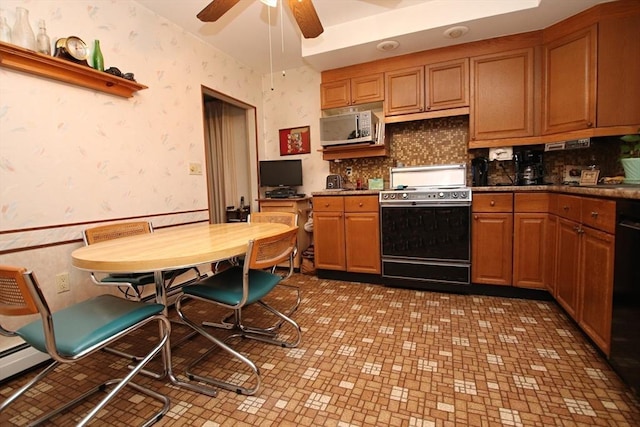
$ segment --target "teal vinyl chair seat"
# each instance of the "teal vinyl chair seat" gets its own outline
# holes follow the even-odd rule
[[[235,306],[241,303],[243,295],[243,267],[232,267],[218,274],[212,276],[196,284],[183,289],[183,293],[189,295],[209,300],[214,300],[230,306]],[[251,285],[248,291],[248,298],[245,304],[252,304],[264,298],[282,279],[278,276],[262,270],[250,270],[248,274]]]
[[[154,283],[154,273],[134,273],[128,274],[124,273],[122,274],[110,274],[100,279],[101,282],[108,283],[130,283],[138,287]]]
[[[164,306],[160,304],[143,304],[119,298],[112,295],[101,295],[94,298],[80,303],[52,314],[55,333],[55,340],[57,349],[62,356],[73,358],[94,346],[154,315],[159,314],[163,311]],[[26,342],[40,351],[46,353],[47,351],[42,320],[39,319],[17,330],[16,333]]]

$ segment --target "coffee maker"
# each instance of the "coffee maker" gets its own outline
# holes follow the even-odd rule
[[[479,186],[488,186],[488,159],[484,157],[477,157],[472,160],[472,184],[474,187]]]
[[[543,151],[526,149],[524,150],[514,151],[513,157],[516,176],[516,185],[542,185],[544,180],[543,155]]]

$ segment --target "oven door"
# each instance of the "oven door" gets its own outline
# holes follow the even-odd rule
[[[412,205],[381,205],[381,232],[382,276],[416,280],[457,284],[470,284],[470,227],[471,205],[455,205],[420,206]]]

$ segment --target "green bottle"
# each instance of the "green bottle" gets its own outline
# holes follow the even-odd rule
[[[104,71],[104,59],[101,50],[100,46],[100,42],[99,40],[95,40],[94,45],[93,54],[92,56],[93,68],[100,71]]]

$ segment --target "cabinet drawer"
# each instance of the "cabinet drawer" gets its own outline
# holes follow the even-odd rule
[[[545,213],[549,212],[549,207],[550,201],[548,193],[516,193],[514,201],[514,211],[519,213],[522,212]]]
[[[260,201],[259,203],[260,211],[267,212],[284,212],[297,213],[296,202],[294,201]]]
[[[589,198],[582,198],[581,217],[581,222],[585,225],[613,234],[615,233],[616,219],[616,205],[615,201]]]
[[[378,196],[344,196],[344,208],[345,212],[378,212]]]
[[[564,218],[572,220],[576,222],[580,222],[581,220],[580,210],[581,204],[581,198],[577,196],[563,195],[558,195],[557,202],[557,215]]]
[[[344,211],[344,196],[317,196],[313,198],[313,210],[317,212],[330,211]]]
[[[494,193],[492,194],[474,194],[472,198],[472,212],[513,212],[513,193]]]

